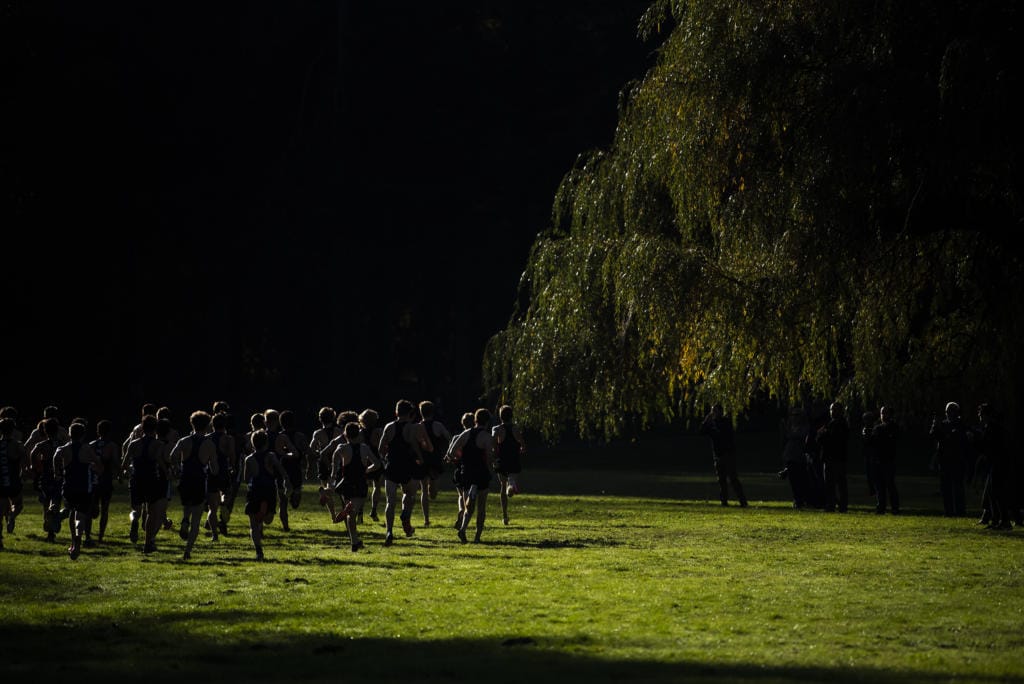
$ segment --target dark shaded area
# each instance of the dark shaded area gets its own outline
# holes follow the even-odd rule
[[[35,662],[31,656],[39,653],[38,646],[51,640],[52,629],[24,626],[0,628],[0,635],[9,646],[18,645],[0,671],[12,675],[32,673],[47,676],[87,675],[164,682],[179,682],[185,679],[213,677],[219,681],[334,681],[345,676],[376,681],[479,681],[485,675],[489,682],[553,681],[564,682],[664,681],[798,682],[947,682],[950,676],[926,672],[850,666],[835,667],[766,666],[754,663],[718,664],[687,660],[675,663],[638,659],[621,660],[566,654],[566,650],[588,647],[592,640],[586,635],[557,639],[515,635],[490,640],[459,638],[431,641],[408,639],[344,639],[325,633],[265,636],[256,613],[237,612],[226,619],[254,624],[251,640],[213,645],[177,634],[174,623],[164,625],[161,638],[153,635],[151,624],[144,619],[122,620],[115,624],[90,624],[80,621],[65,626],[74,628],[79,637],[62,644],[63,659]],[[187,620],[202,620],[205,614],[218,621],[226,617],[213,609],[189,612]],[[971,674],[971,681],[987,682],[1020,680]],[[114,655],[99,662],[98,652]],[[187,653],[189,658],[176,658],[171,653]]]
[[[130,419],[144,400],[175,406],[179,417],[220,397],[250,408],[289,407],[310,416],[322,404],[389,409],[397,397],[440,399],[454,416],[478,401],[482,345],[507,322],[519,275],[536,232],[546,225],[555,187],[578,153],[611,141],[619,89],[653,62],[652,47],[637,40],[635,26],[647,0],[614,3],[572,2],[309,3],[235,3],[192,6],[139,4],[13,3],[3,8],[8,122],[4,128],[5,277],[9,308],[3,352],[16,366],[0,397],[30,417],[51,401],[72,413]]]

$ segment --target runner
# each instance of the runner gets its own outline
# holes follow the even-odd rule
[[[94,494],[95,503],[93,512],[99,519],[99,529],[96,541],[101,543],[105,534],[109,515],[109,508],[114,488],[113,484],[114,476],[118,472],[120,447],[116,442],[110,439],[112,425],[111,421],[103,419],[97,423],[97,439],[90,443],[100,461],[102,468],[98,470],[98,477]],[[85,546],[90,547],[91,519],[90,517],[90,528],[86,532],[87,536]]]
[[[360,435],[363,442],[367,444],[374,453],[374,457],[380,461],[379,447],[383,431],[379,426],[379,415],[375,410],[368,408],[358,415],[357,419],[360,426]],[[370,516],[372,521],[379,521],[378,506],[381,494],[383,477],[383,467],[367,474],[368,481],[372,489],[370,493],[371,511]],[[361,512],[357,512],[358,522],[362,522]]]
[[[330,512],[333,520],[335,514],[333,500],[333,488],[331,478],[332,460],[333,454],[327,449],[343,433],[336,423],[336,414],[333,408],[325,406],[320,409],[317,416],[322,426],[314,431],[309,448],[316,456],[316,477],[319,482],[319,502],[322,507],[326,507]]]
[[[493,428],[492,432],[496,445],[496,455],[494,463],[494,470],[498,477],[499,491],[504,525],[509,525],[508,504],[508,498],[519,493],[519,488],[516,475],[521,472],[521,458],[526,452],[526,445],[521,430],[513,421],[513,411],[511,406],[505,405],[499,409],[500,424]]]
[[[424,527],[430,526],[429,509],[429,500],[435,499],[437,495],[437,481],[443,470],[443,460],[451,440],[451,434],[441,421],[435,419],[435,408],[433,403],[429,401],[422,401],[419,405],[422,426],[428,437],[429,445],[424,452],[424,459],[425,463],[423,485],[421,492],[421,504],[424,517]]]
[[[384,471],[386,502],[385,512],[386,532],[384,546],[390,546],[393,542],[393,524],[398,488],[401,487],[403,493],[400,518],[406,536],[411,537],[414,533],[411,521],[413,498],[420,483],[413,477],[423,466],[422,450],[429,441],[421,423],[412,423],[414,409],[413,404],[405,399],[396,403],[396,419],[384,427],[379,449],[379,457],[384,465]]]
[[[361,441],[359,423],[349,421],[344,428],[346,443],[339,445],[333,457],[332,479],[336,482],[335,489],[341,496],[344,503],[344,510],[337,516],[331,516],[336,523],[345,518],[351,542],[351,549],[354,553],[365,546],[357,532],[357,516],[351,513],[362,509],[368,491],[367,478],[368,471],[380,469],[380,465],[369,446]]]
[[[462,525],[458,532],[459,538],[464,544],[467,540],[466,529],[476,507],[476,532],[473,543],[480,543],[485,521],[487,494],[491,478],[489,466],[494,456],[494,440],[487,426],[490,420],[490,413],[487,409],[481,408],[474,413],[474,428],[460,434],[453,445],[452,451],[454,460],[462,463],[463,471],[462,479],[465,490],[465,511],[462,517]]]
[[[62,429],[56,418],[44,418],[38,428],[45,436],[44,440],[37,442],[30,452],[30,459],[33,465],[34,481],[43,510],[43,528],[47,535],[47,542],[55,542],[56,533],[60,530],[62,518],[59,511],[62,483],[55,474],[53,467],[53,459],[58,447],[63,444],[60,435]]]
[[[264,525],[273,520],[277,498],[277,482],[286,476],[275,453],[268,449],[270,438],[266,430],[258,429],[249,434],[253,450],[245,459],[243,467],[243,478],[247,485],[247,494],[245,511],[250,520],[250,537],[255,548],[257,561],[265,561],[262,543]]]
[[[143,552],[147,554],[156,551],[155,540],[166,514],[170,467],[170,450],[165,442],[157,438],[158,419],[153,415],[147,415],[142,422],[142,436],[131,441],[126,452],[126,457],[130,464],[133,482],[132,487],[135,491],[139,507],[138,516],[132,518],[133,542],[138,540],[138,519],[144,520],[145,539]]]
[[[462,435],[473,428],[474,418],[472,413],[467,412],[462,415],[460,422],[463,430],[449,445],[445,458],[446,463],[453,464],[452,482],[456,489],[458,510],[457,517],[454,528],[461,531],[463,518],[465,514],[465,489],[463,485],[464,477],[464,469],[461,461],[455,461],[454,447]]]
[[[179,530],[179,535],[186,544],[182,559],[189,560],[199,531],[201,514],[208,500],[207,491],[208,474],[212,474],[215,479],[219,471],[219,461],[216,446],[207,433],[212,416],[204,411],[194,411],[190,417],[192,433],[177,442],[170,454],[172,464],[180,464],[179,494],[183,509],[183,517]],[[213,536],[216,541],[217,530],[213,529]]]
[[[232,494],[232,487],[235,480],[236,450],[234,437],[228,433],[228,428],[230,416],[225,411],[213,414],[211,421],[212,432],[208,433],[216,451],[216,470],[211,466],[207,466],[207,507],[208,511],[205,527],[211,531],[213,541],[218,540],[218,533],[227,535],[228,514],[225,510],[223,517],[219,516],[220,508]]]
[[[56,450],[53,463],[54,474],[62,481],[61,494],[66,504],[71,532],[71,544],[68,549],[69,557],[73,560],[77,559],[81,553],[83,536],[88,525],[93,504],[93,471],[102,472],[102,464],[96,451],[85,443],[86,425],[80,422],[72,422],[69,431],[69,441]]]
[[[5,527],[8,534],[14,533],[16,519],[23,508],[23,494],[22,473],[29,468],[30,459],[28,451],[17,437],[16,421],[9,414],[0,420],[0,506],[2,510],[0,517],[0,550],[3,550],[3,532]]]
[[[279,499],[281,525],[284,532],[290,532],[288,512],[290,481],[288,470],[283,464],[287,461],[301,464],[297,451],[289,438],[283,433],[280,421],[280,412],[274,409],[268,409],[263,412],[266,423],[266,430],[269,441],[269,449],[275,453],[281,465],[281,472],[285,474],[277,482]],[[265,524],[270,524],[268,520]]]
[[[300,504],[304,481],[303,471],[305,462],[310,459],[309,440],[305,434],[296,430],[294,412],[290,410],[283,410],[280,415],[280,422],[283,436],[288,438],[292,451],[289,455],[282,457],[282,465],[288,475],[287,479],[289,496],[288,500],[292,509],[298,509]]]

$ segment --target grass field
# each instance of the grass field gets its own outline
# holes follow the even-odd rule
[[[902,478],[903,516],[876,516],[860,479],[852,477],[853,509],[846,515],[791,509],[785,484],[769,474],[745,474],[751,508],[720,507],[711,472],[681,474],[661,467],[645,472],[616,468],[614,458],[583,472],[553,461],[523,474],[523,494],[511,500],[511,526],[502,526],[496,495],[490,497],[484,544],[460,544],[453,529],[455,494],[445,487],[434,504],[433,525],[383,548],[383,529],[366,518],[364,551],[351,553],[342,526],[331,526],[309,493],[293,516],[291,534],[271,526],[265,544],[268,563],[257,563],[240,518],[216,545],[202,535],[189,563],[180,561],[182,543],[174,531],[161,533],[156,554],[146,557],[127,538],[126,496],[119,492],[107,540],[72,563],[66,555],[66,531],[57,545],[44,542],[37,503],[31,502],[0,555],[0,673],[5,681],[63,681],[97,675],[180,682],[197,680],[416,681],[843,681],[1024,681],[1024,531],[986,532],[972,518],[941,518],[933,477]]]

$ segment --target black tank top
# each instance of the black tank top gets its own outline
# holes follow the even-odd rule
[[[193,433],[193,437],[189,455],[182,463],[181,479],[184,481],[197,481],[205,478],[206,474],[206,469],[199,459],[200,447],[207,437]]]
[[[258,464],[257,473],[249,478],[248,484],[250,488],[272,488],[276,487],[276,480],[268,465],[268,462],[271,451],[266,451],[261,455],[257,454],[254,458],[256,458]]]
[[[388,462],[394,464],[403,464],[412,462],[412,450],[410,445],[406,440],[404,436],[404,428],[412,423],[403,420],[396,425],[396,433],[394,437],[388,445]]]
[[[477,436],[487,428],[476,427],[471,429],[471,434],[466,444],[462,450],[462,460],[467,468],[477,469],[486,465],[484,449],[477,445]]]
[[[344,466],[342,477],[346,483],[354,483],[366,480],[365,472],[366,466],[363,460],[362,455],[362,448],[364,445],[360,443],[354,443],[350,445],[352,452],[352,457],[347,465]]]
[[[135,455],[132,462],[133,474],[137,481],[146,482],[151,482],[157,480],[157,472],[155,460],[150,456],[149,451],[152,444],[155,438],[145,434],[141,439],[142,442],[138,451]]]
[[[517,459],[520,449],[520,444],[515,437],[510,424],[504,425],[505,436],[499,448],[499,457],[502,459]]]
[[[92,490],[92,480],[90,464],[80,459],[82,442],[73,442],[70,447],[72,455],[71,461],[65,468],[65,475],[64,479],[66,487],[74,491],[88,492]]]

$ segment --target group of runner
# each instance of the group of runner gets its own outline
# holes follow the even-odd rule
[[[396,403],[394,420],[381,427],[378,413],[370,408],[359,413],[324,407],[317,413],[320,425],[309,438],[295,428],[295,413],[270,409],[251,415],[248,432],[239,436],[230,432],[230,408],[226,402],[213,402],[212,411],[198,410],[189,415],[190,433],[182,437],[172,425],[169,408],[146,403],[140,420],[121,444],[112,440],[110,420],[97,422],[95,439],[88,440],[86,420],[76,418],[67,429],[60,424],[56,407],[50,407],[26,440],[17,428],[17,412],[12,406],[0,409],[0,510],[0,551],[5,530],[10,535],[24,506],[23,479],[30,477],[42,508],[43,529],[49,542],[55,542],[64,520],[68,520],[71,560],[105,538],[115,481],[128,480],[130,504],[128,539],[136,544],[143,535],[143,553],[155,552],[158,532],[175,528],[167,510],[176,488],[183,511],[177,530],[184,545],[182,559],[189,560],[203,526],[213,541],[226,534],[238,493],[245,484],[245,512],[257,560],[264,560],[263,531],[278,516],[282,531],[290,532],[288,511],[299,507],[306,480],[318,482],[319,502],[333,523],[345,523],[353,553],[365,547],[358,530],[368,500],[371,520],[378,521],[382,495],[384,500],[385,546],[393,545],[395,513],[407,538],[415,533],[411,520],[418,497],[425,527],[430,525],[430,502],[438,496],[438,480],[449,464],[458,500],[456,534],[463,543],[475,514],[475,542],[479,542],[485,526],[487,495],[496,476],[504,524],[509,524],[508,499],[519,492],[517,477],[527,445],[508,405],[500,407],[495,425],[487,408],[462,415],[460,432],[455,435],[436,417],[432,401]]]

